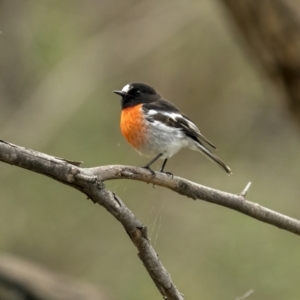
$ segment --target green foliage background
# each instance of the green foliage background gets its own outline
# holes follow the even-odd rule
[[[259,66],[220,3],[207,0],[118,1],[114,0],[61,1],[1,0],[0,5],[0,138],[13,143],[61,157],[83,161],[86,167],[110,164],[142,165],[148,162],[126,144],[119,130],[120,99],[111,92],[134,80],[148,82],[191,117],[205,135],[218,146],[218,154],[232,169],[234,174],[230,177],[198,153],[184,150],[172,158],[167,168],[175,174],[211,187],[234,193],[240,193],[249,181],[254,182],[248,199],[293,217],[300,219],[299,192],[299,132],[276,92],[264,77]],[[300,299],[300,291],[298,285],[300,273],[299,241],[298,237],[224,208],[198,201],[193,201],[161,188],[134,181],[113,181],[106,184],[123,199],[142,222],[147,225],[155,248],[179,289],[187,299],[234,299],[251,288],[256,292],[250,299]],[[7,165],[0,164],[0,251],[13,253],[38,262],[50,268],[92,283],[104,290],[115,300],[156,299],[160,296],[137,257],[136,251],[123,229],[105,210],[89,201],[76,191],[39,175]]]

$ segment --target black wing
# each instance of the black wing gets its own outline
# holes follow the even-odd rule
[[[159,121],[163,123],[168,126],[177,128],[181,129],[185,134],[201,144],[202,144],[198,139],[207,143],[212,147],[216,149],[216,147],[206,138],[202,135],[197,127],[186,115],[182,114],[176,106],[169,102],[163,99],[150,103],[143,104],[143,109],[147,115],[147,119],[151,122],[155,121]]]

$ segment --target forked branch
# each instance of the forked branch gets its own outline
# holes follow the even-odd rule
[[[178,290],[172,281],[170,276],[160,261],[148,238],[147,229],[134,215],[126,206],[118,196],[106,188],[103,182],[107,180],[118,179],[129,179],[142,181],[165,187],[195,200],[198,199],[224,206],[240,212],[256,219],[293,233],[300,235],[300,221],[274,211],[249,201],[244,198],[250,186],[249,183],[240,195],[228,193],[209,188],[176,176],[172,177],[163,173],[156,172],[154,177],[148,170],[136,167],[116,165],[112,166],[104,166],[92,168],[83,168],[79,167],[77,162],[67,160],[48,155],[11,144],[0,140],[0,161],[27,169],[31,171],[45,175],[65,184],[77,189],[87,195],[93,202],[101,205],[117,219],[123,226],[139,252],[139,256],[153,281],[164,298],[169,300],[178,299],[182,300],[183,296]]]

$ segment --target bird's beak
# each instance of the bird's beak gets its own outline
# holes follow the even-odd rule
[[[116,90],[112,91],[116,94],[121,95],[119,96],[123,96],[122,97],[127,95],[128,94],[122,91]]]

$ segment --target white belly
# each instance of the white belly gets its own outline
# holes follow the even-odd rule
[[[152,157],[157,155],[161,153],[163,154],[162,159],[168,158],[178,152],[181,148],[186,147],[190,147],[194,144],[192,140],[187,137],[184,132],[183,132],[177,128],[172,128],[161,123],[162,122],[155,121],[153,122],[148,122],[147,129],[147,143],[144,144],[142,148],[138,149],[138,152],[145,156]]]

